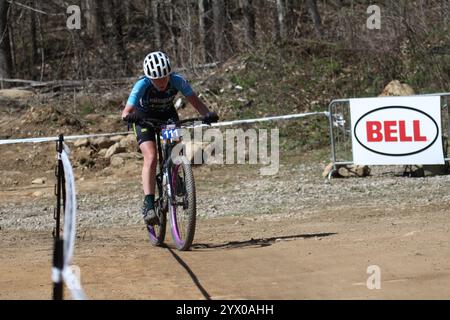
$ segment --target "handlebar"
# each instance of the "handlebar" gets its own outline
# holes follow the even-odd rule
[[[196,118],[190,118],[177,121],[169,120],[165,120],[149,118],[144,118],[137,121],[137,124],[151,127],[156,128],[158,128],[164,125],[176,124],[174,125],[179,126],[183,124],[189,123],[200,122],[200,120],[203,124],[203,119],[202,117],[198,117]]]

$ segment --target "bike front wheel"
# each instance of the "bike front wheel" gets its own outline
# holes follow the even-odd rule
[[[177,162],[179,164],[173,164],[171,173],[172,193],[171,202],[169,205],[169,212],[172,237],[177,249],[182,251],[189,250],[192,244],[194,238],[196,223],[196,195],[194,178],[191,166],[186,157],[181,156]]]

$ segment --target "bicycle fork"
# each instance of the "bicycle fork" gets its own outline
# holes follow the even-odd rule
[[[171,187],[170,178],[168,170],[165,170],[164,175],[164,187],[166,190],[170,205],[172,202],[172,192]]]

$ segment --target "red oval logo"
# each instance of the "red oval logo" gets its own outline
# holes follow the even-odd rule
[[[435,120],[429,115],[421,110],[404,106],[387,106],[372,110],[359,118],[354,127],[354,134],[357,141],[361,146],[370,151],[381,155],[390,156],[406,156],[416,154],[422,152],[432,146],[436,141],[439,136],[439,127]]]

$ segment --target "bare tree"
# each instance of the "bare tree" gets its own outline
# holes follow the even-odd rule
[[[225,60],[225,50],[226,46],[225,41],[225,21],[226,17],[225,12],[225,4],[224,0],[214,0],[213,3],[214,28],[215,48],[215,57],[221,61]]]
[[[243,0],[243,7],[244,21],[245,29],[246,41],[247,45],[252,46],[256,45],[255,44],[256,33],[255,30],[255,14],[253,5],[252,0]]]
[[[160,22],[160,14],[159,10],[160,0],[152,0],[151,4],[152,6],[152,13],[153,27],[154,43],[155,47],[160,48],[161,48],[162,43],[161,39]]]
[[[199,29],[200,37],[203,47],[204,61],[209,63],[214,61],[215,51],[214,37],[213,26],[213,19],[212,0],[198,0],[199,16]]]
[[[165,19],[165,24],[166,28],[170,33],[171,47],[175,57],[180,62],[179,42],[178,44],[179,36],[179,32],[181,20],[180,18],[186,18],[181,14],[177,20],[175,8],[182,5],[176,1],[178,0],[168,0],[168,18]]]
[[[298,21],[298,16],[297,11],[298,13],[301,9],[302,1],[298,0],[286,0],[286,20],[287,36],[291,36],[295,34],[295,29],[297,25]]]
[[[12,63],[11,58],[11,54],[10,41],[8,29],[8,22],[9,2],[6,0],[0,0],[0,78],[10,78],[11,76]],[[3,88],[3,81],[2,86]]]
[[[85,7],[84,14],[86,21],[87,29],[86,27],[87,33],[91,38],[97,39],[100,38],[101,34],[101,28],[99,20],[98,3],[100,1],[94,0],[85,0]]]
[[[285,0],[276,0],[276,39],[278,40],[282,40],[286,38],[286,21],[285,4]]]
[[[124,22],[125,18],[123,14],[123,2],[120,0],[112,0],[108,2],[110,6],[110,11],[112,16],[113,26],[113,37],[116,50],[121,60],[122,68],[121,68],[125,75],[131,74],[128,63],[128,56],[125,44],[123,30],[122,26],[126,25]]]
[[[36,79],[36,75],[33,69],[33,67],[37,64],[39,60],[38,51],[37,30],[37,20],[36,15],[38,14],[34,11],[29,11],[30,17],[30,24],[31,50],[29,54],[29,73],[31,78]],[[33,1],[32,4],[35,5],[35,1]]]
[[[317,36],[321,38],[324,36],[321,19],[318,9],[316,0],[307,0],[308,11],[311,16],[314,26],[315,31]]]

